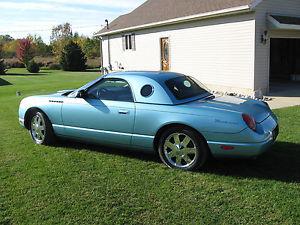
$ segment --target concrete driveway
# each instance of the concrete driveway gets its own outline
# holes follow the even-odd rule
[[[275,109],[287,107],[300,105],[300,82],[288,82],[284,83],[271,83],[270,86],[270,93],[267,97],[273,99],[270,101],[268,101],[268,103],[272,109]]]

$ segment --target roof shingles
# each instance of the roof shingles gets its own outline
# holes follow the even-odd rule
[[[163,21],[189,16],[231,8],[242,6],[249,5],[251,4],[253,0],[149,0],[128,14],[123,15],[111,22],[109,26],[109,31],[105,28],[98,32],[98,34],[114,31],[137,26]]]

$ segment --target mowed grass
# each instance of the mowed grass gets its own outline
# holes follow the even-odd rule
[[[33,144],[27,132],[19,126],[17,112],[19,103],[22,98],[29,95],[49,93],[59,90],[78,87],[98,77],[99,73],[72,73],[57,71],[42,71],[40,75],[29,75],[22,69],[9,70],[10,75],[0,77],[11,85],[0,86],[0,224],[300,224],[300,107],[289,108],[275,111],[280,120],[281,132],[278,141],[271,151],[255,160],[214,160],[202,171],[192,173],[168,169],[160,163],[156,156],[143,153],[112,149],[69,142],[61,142],[55,147],[38,146]],[[22,96],[16,96],[17,91],[21,92]]]

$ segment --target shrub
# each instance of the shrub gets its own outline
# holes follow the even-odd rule
[[[27,65],[27,70],[31,73],[38,73],[40,71],[40,67],[38,63],[37,63],[33,60],[31,61],[29,61]]]
[[[85,55],[80,46],[76,43],[72,41],[70,41],[63,49],[60,59],[60,63],[62,67],[63,70],[68,71],[84,71],[86,68],[86,64],[87,60]]]
[[[2,59],[0,59],[0,75],[5,75],[6,71],[7,71],[6,68],[5,63],[4,65],[4,60]]]
[[[6,63],[7,68],[25,68],[25,65],[22,63],[16,58],[11,58],[9,59],[4,59],[5,65]]]
[[[46,57],[36,56],[35,58],[34,56],[34,61],[40,65],[40,67],[48,67],[50,64],[54,63],[54,58],[52,57]]]
[[[88,59],[87,60],[87,68],[90,69],[100,68],[101,66],[101,58],[99,57],[100,58]]]
[[[51,64],[47,67],[49,70],[61,70],[62,69],[60,64],[53,63]]]

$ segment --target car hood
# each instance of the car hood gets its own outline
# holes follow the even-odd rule
[[[237,98],[238,97],[224,96],[221,96],[213,98],[204,101],[202,100],[195,101],[187,104],[190,107],[195,108],[208,107],[212,109],[230,112],[230,111],[233,112],[243,114],[243,113],[251,115],[256,121],[258,123],[262,122],[263,121],[270,115],[270,111],[268,107],[262,102],[256,100]]]

